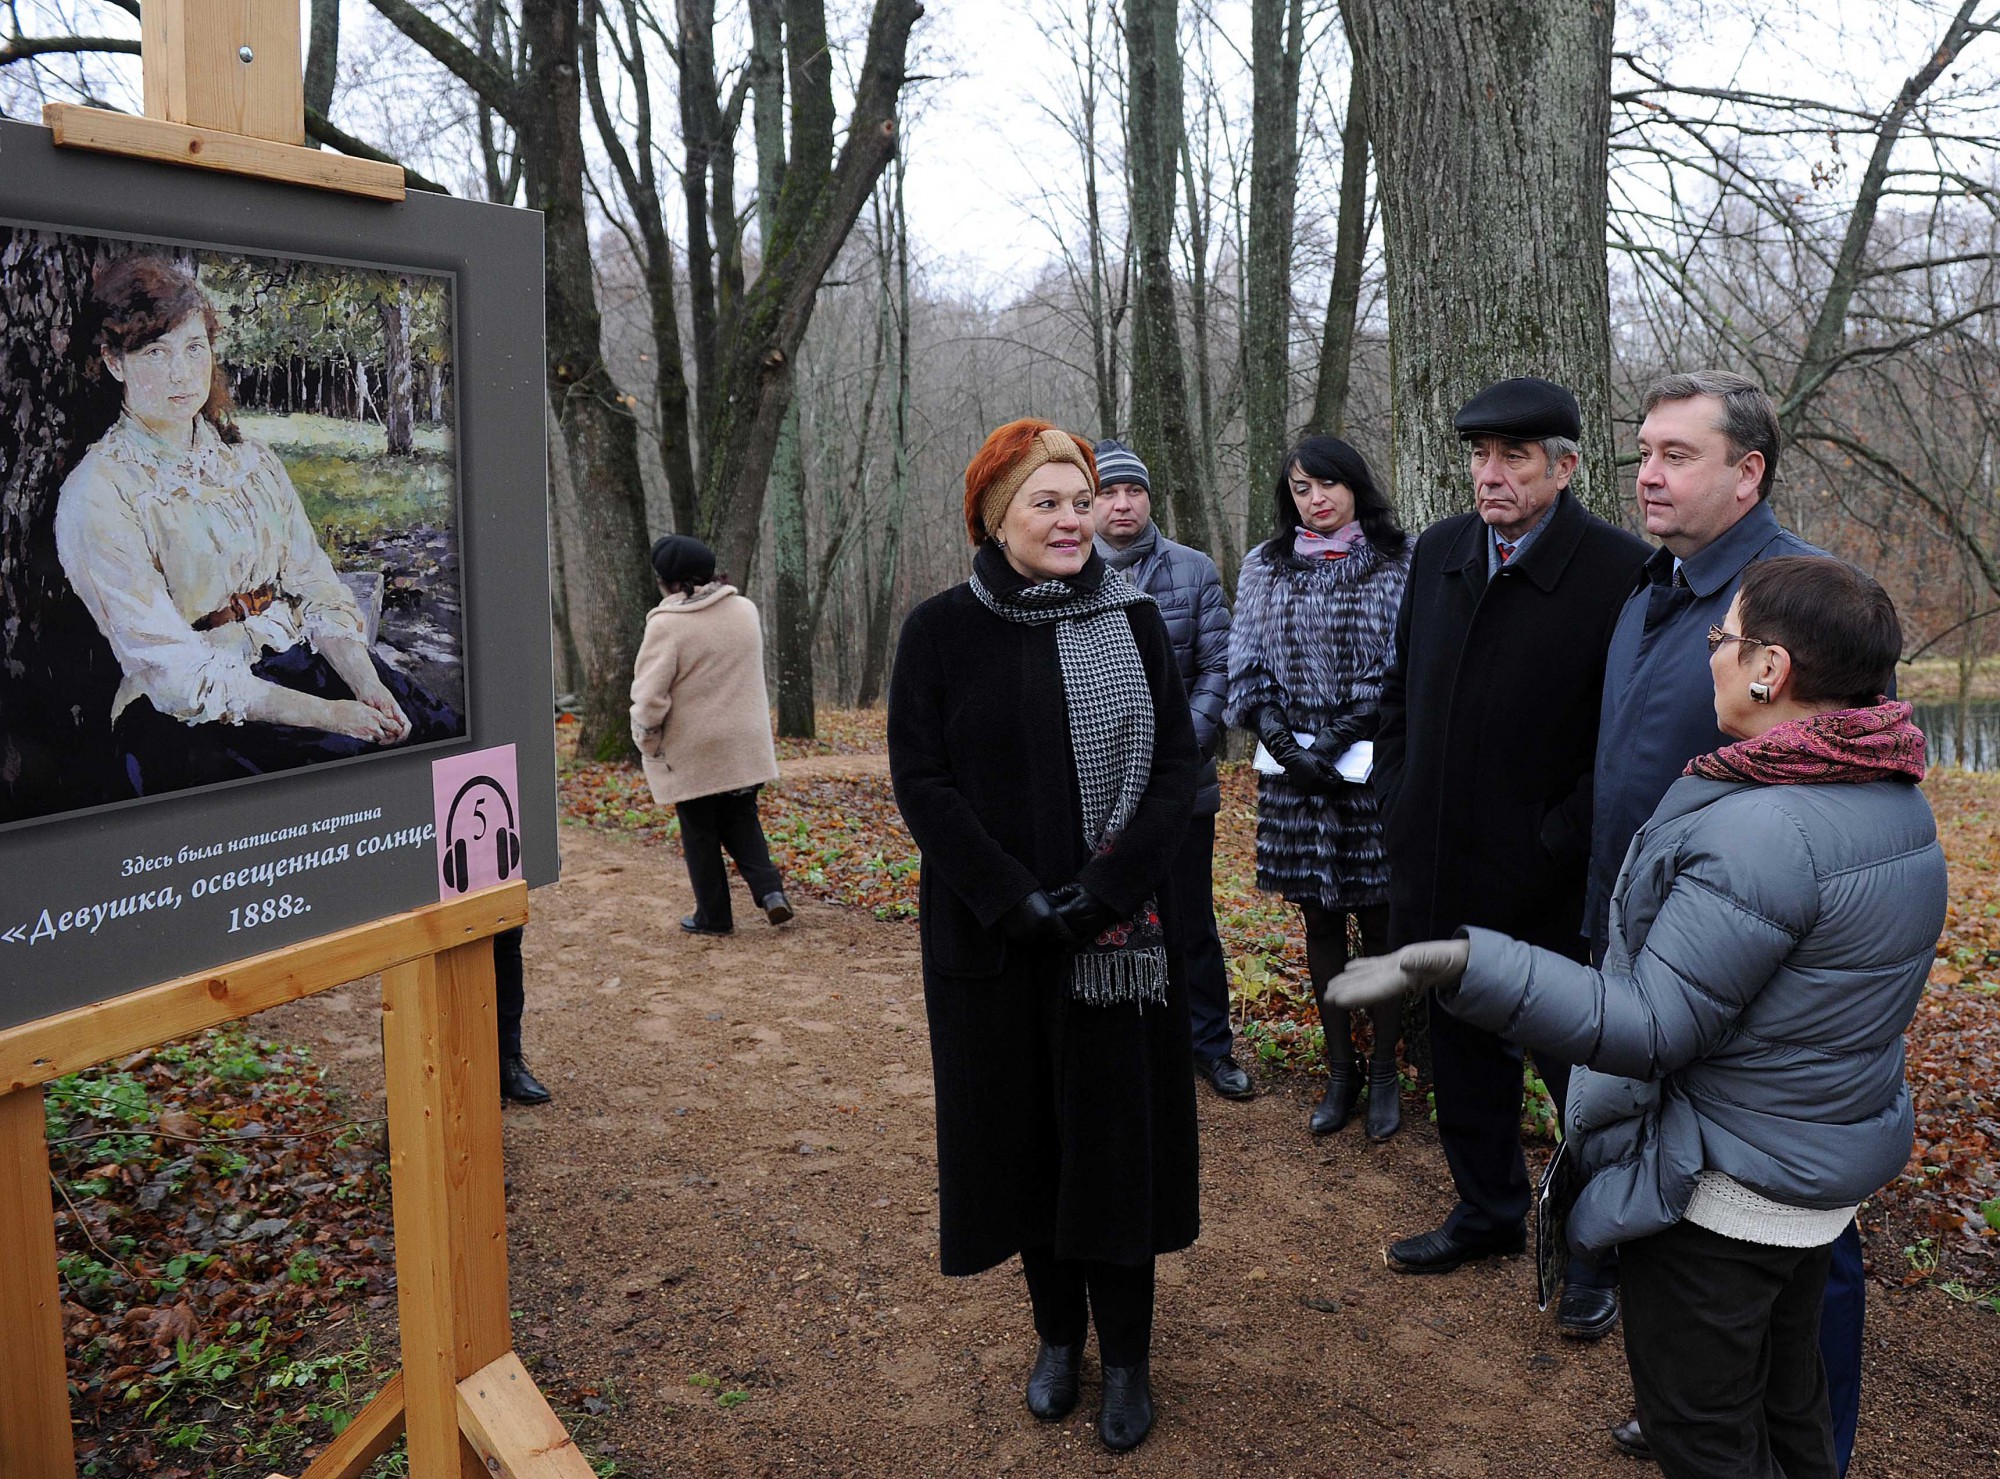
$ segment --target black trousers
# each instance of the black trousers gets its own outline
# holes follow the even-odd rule
[[[1378,956],[1389,952],[1390,911],[1387,905],[1365,906],[1351,911],[1326,909],[1317,902],[1300,902],[1309,973],[1323,1027],[1325,1057],[1330,1072],[1338,1065],[1344,1066],[1353,1055],[1350,1012],[1326,1003],[1323,994],[1328,983],[1345,969],[1349,959],[1349,918],[1351,912],[1364,956]],[[1369,1009],[1375,1030],[1374,1061],[1385,1069],[1395,1067],[1402,1008],[1400,1000]]]
[[[1051,1345],[1071,1346],[1083,1341],[1093,1316],[1097,1328],[1101,1365],[1127,1369],[1144,1361],[1149,1353],[1155,1290],[1155,1261],[1133,1266],[1091,1260],[1059,1259],[1050,1248],[1024,1249],[1021,1255],[1038,1335]]]
[[[746,790],[686,799],[676,803],[683,849],[695,899],[695,918],[704,928],[725,929],[733,925],[731,897],[722,851],[726,850],[757,902],[782,888],[781,876],[772,862],[758,815],[757,786]]]
[[[1524,1098],[1524,1054],[1522,1048],[1459,1019],[1431,997],[1429,1015],[1438,1133],[1459,1199],[1444,1226],[1455,1237],[1476,1241],[1522,1226],[1531,1206],[1531,1187],[1520,1142],[1520,1122]],[[1544,1081],[1565,1097],[1571,1064],[1537,1057]],[[1576,1282],[1583,1283],[1582,1270],[1576,1270]]]
[[[390,747],[318,729],[261,722],[191,724],[158,711],[142,696],[127,705],[113,727],[114,753],[134,796],[147,796],[386,750]],[[250,667],[255,676],[282,687],[333,701],[353,699],[353,691],[325,659],[302,642],[278,654],[269,651]],[[402,708],[412,727],[402,746],[421,744],[462,734],[465,726],[455,710],[370,654],[377,676]]]
[[[1838,1476],[1826,1379],[1818,1344],[1821,1309],[1832,1248],[1789,1249],[1742,1242],[1685,1222],[1623,1246],[1621,1263],[1627,1352],[1643,1429],[1666,1479],[1834,1479]]]
[[[522,945],[525,926],[517,926],[493,936],[499,1045],[502,1058],[522,1056],[522,1021],[525,1002]]]
[[[1233,1049],[1226,966],[1215,917],[1213,902],[1213,859],[1216,825],[1215,814],[1192,816],[1185,839],[1171,868],[1167,926],[1174,932],[1186,977],[1194,1059],[1207,1061],[1229,1055]]]

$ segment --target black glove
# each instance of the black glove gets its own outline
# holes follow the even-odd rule
[[[1119,921],[1117,912],[1074,883],[1057,891],[1055,895],[1057,913],[1070,933],[1075,949],[1087,949],[1106,930]]]
[[[1337,781],[1329,765],[1323,764],[1319,757],[1301,747],[1286,723],[1282,709],[1274,704],[1260,710],[1257,719],[1258,732],[1267,751],[1284,769],[1288,780],[1302,789],[1310,791],[1326,791]]]
[[[1370,710],[1362,713],[1342,714],[1317,734],[1311,753],[1329,767],[1337,757],[1356,742],[1373,737],[1377,727],[1377,711]]]
[[[1036,948],[1072,948],[1072,934],[1047,892],[1038,889],[1004,913],[996,923],[1001,933],[1008,942]]]

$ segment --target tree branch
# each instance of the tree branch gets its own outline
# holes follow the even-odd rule
[[[517,127],[516,82],[406,0],[370,0],[376,10],[395,27],[466,84],[488,106]]]
[[[140,42],[135,39],[99,36],[12,37],[0,48],[0,66],[49,54],[113,53],[135,55],[140,53]]]

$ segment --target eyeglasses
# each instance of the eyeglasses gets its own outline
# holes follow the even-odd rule
[[[1725,642],[1737,642],[1755,646],[1770,645],[1762,639],[1730,633],[1718,624],[1711,626],[1707,634],[1707,648],[1710,655],[1714,655]]]

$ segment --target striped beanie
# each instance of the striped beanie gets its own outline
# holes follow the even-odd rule
[[[1116,483],[1132,483],[1144,488],[1150,494],[1150,481],[1146,466],[1128,444],[1116,439],[1107,439],[1096,443],[1095,452],[1100,487]]]

